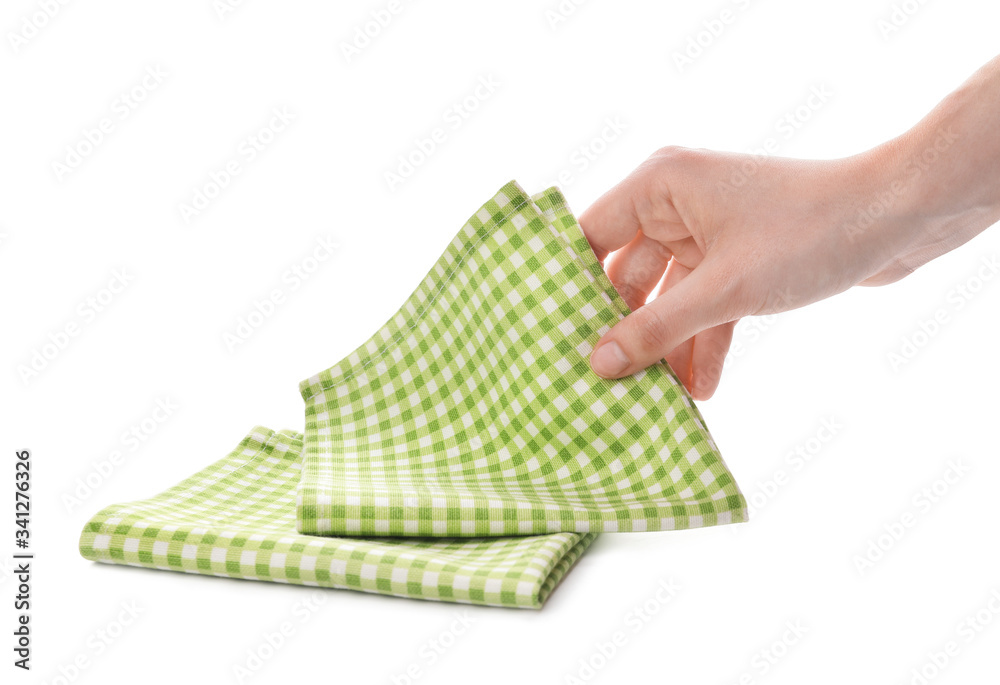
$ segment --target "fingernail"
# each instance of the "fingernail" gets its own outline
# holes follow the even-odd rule
[[[606,377],[613,377],[625,370],[629,366],[630,361],[621,348],[615,341],[610,341],[598,347],[591,356],[591,364],[593,369],[599,376]]]

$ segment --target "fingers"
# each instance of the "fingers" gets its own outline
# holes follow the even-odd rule
[[[704,263],[704,236],[698,241],[674,204],[675,183],[680,182],[682,191],[693,152],[665,147],[592,205],[580,218],[581,227],[601,264],[614,252],[605,270],[633,312],[615,326],[597,343],[590,360],[595,373],[606,378],[621,378],[665,358],[691,392],[707,398],[715,391],[733,331],[731,319],[730,287],[719,287],[731,280],[716,278],[710,264]],[[660,295],[648,305],[644,303],[666,268]]]
[[[614,253],[605,269],[611,281],[626,302],[633,311],[644,305],[649,295],[663,275],[671,256],[670,251],[660,243],[651,239],[640,232],[626,245]]]
[[[635,199],[640,188],[634,173],[603,195],[582,214],[579,220],[580,226],[596,256],[602,264],[609,253],[624,247],[636,236],[640,228],[640,222],[636,212]]]
[[[595,254],[603,265],[608,254],[629,244],[640,230],[649,237],[664,244],[685,239],[691,234],[674,203],[675,192],[689,183],[688,179],[694,170],[691,164],[693,151],[670,147],[658,150],[621,182],[603,195],[586,210],[580,218],[579,223]]]
[[[619,378],[641,370],[663,358],[680,344],[704,330],[726,321],[726,300],[717,280],[712,278],[711,267],[704,262],[660,296],[637,310],[613,327],[598,343],[590,359],[593,370],[600,376],[607,378]]]
[[[710,399],[718,387],[732,340],[736,321],[732,321],[710,328],[697,334],[694,339],[691,365],[692,371],[690,382],[685,384],[694,399],[699,400]]]
[[[681,343],[665,355],[666,361],[684,385],[690,388],[694,339],[690,338]],[[657,297],[661,296],[691,273],[691,268],[686,267],[680,259],[675,258],[670,264],[658,292]]]
[[[679,344],[665,356],[666,361],[682,383],[696,400],[709,400],[718,387],[727,355],[730,347],[736,322],[733,321],[710,328]],[[658,297],[678,283],[692,271],[675,259],[671,262],[659,290]]]
[[[639,231],[662,243],[682,239],[691,235],[673,204],[670,187],[682,174],[682,169],[664,155],[663,151],[658,151],[616,186],[603,195],[587,209],[580,218],[580,225],[595,254],[602,263],[608,254],[629,244]]]
[[[672,351],[665,355],[666,361],[680,381],[690,392],[692,377],[692,366],[695,337],[692,337],[678,344]]]

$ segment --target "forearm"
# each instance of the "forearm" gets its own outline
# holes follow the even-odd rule
[[[697,399],[711,397],[722,370],[736,320],[743,316],[773,313],[804,306],[859,285],[881,285],[899,280],[926,262],[962,244],[1000,219],[1000,61],[999,57],[985,66],[908,132],[865,153],[843,159],[815,161],[760,157],[673,147],[663,148],[589,208],[580,222],[596,254],[609,257],[608,274],[615,286],[640,306],[600,339],[591,358],[594,371],[608,379],[632,374],[664,357]],[[647,300],[659,281],[660,295]]]
[[[985,65],[915,126],[904,134],[871,151],[870,157],[882,170],[882,187],[888,189],[892,199],[889,213],[899,232],[904,252],[915,258],[913,268],[967,241],[1000,219],[1000,61],[999,56]]]

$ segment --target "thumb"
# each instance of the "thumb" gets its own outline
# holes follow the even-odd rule
[[[690,274],[649,303],[639,308],[610,329],[598,342],[590,357],[591,367],[598,376],[611,379],[620,378],[637,372],[664,358],[680,344],[702,331],[728,321],[727,312],[729,308],[725,287],[719,288],[720,279],[715,277],[704,260]]]

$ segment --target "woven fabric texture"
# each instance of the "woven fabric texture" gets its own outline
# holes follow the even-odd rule
[[[371,539],[304,536],[296,532],[294,493],[301,470],[302,434],[257,427],[227,456],[155,497],[105,508],[86,524],[79,545],[85,559],[209,575],[347,589],[416,598],[508,607],[538,608],[596,536],[564,533],[541,536],[476,539]]]
[[[746,503],[693,402],[664,361],[622,380],[604,380],[592,373],[587,359],[599,337],[630,311],[604,272],[559,190],[553,188],[531,197],[512,180],[472,216],[405,304],[372,338],[334,366],[299,384],[305,403],[305,434],[256,427],[229,455],[154,498],[104,508],[86,524],[80,540],[81,554],[91,560],[211,575],[348,589],[417,598],[500,606],[538,608],[600,531],[644,531],[705,526],[746,520]]]
[[[630,311],[600,266],[559,190],[553,188],[531,198],[513,180],[474,213],[409,299],[378,332],[339,363],[299,384],[306,406],[303,470],[297,493],[297,531],[317,535],[414,536],[512,536],[566,532],[645,531],[705,526],[746,520],[746,503],[693,402],[665,361],[620,381],[600,379],[589,368],[588,357],[599,337]]]

